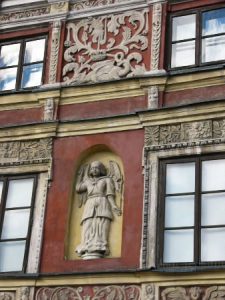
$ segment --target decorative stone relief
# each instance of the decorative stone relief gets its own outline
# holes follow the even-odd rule
[[[52,3],[51,8],[51,13],[64,13],[68,11],[68,1],[63,1],[59,2],[56,2]]]
[[[31,140],[27,141],[7,142],[0,143],[0,164],[9,163],[23,162],[26,161],[37,160],[50,159],[51,157],[52,145],[52,139],[48,138],[44,138],[46,139]]]
[[[202,287],[196,286],[194,287],[171,287],[163,289],[161,293],[161,300],[178,300],[176,299],[183,300],[220,300],[225,299],[225,286],[214,286],[208,287],[200,286]]]
[[[50,98],[46,100],[44,108],[44,121],[53,121],[54,119],[54,99],[52,98]]]
[[[148,90],[148,108],[153,109],[154,109],[158,108],[159,96],[159,90],[157,86],[151,86]]]
[[[161,29],[162,9],[162,5],[161,3],[157,3],[153,5],[153,10],[152,27],[152,31],[151,50],[151,70],[158,70],[159,62],[160,47]]]
[[[152,284],[145,284],[142,288],[143,293],[142,296],[142,300],[155,300],[155,286]]]
[[[35,300],[56,300],[61,299],[67,300],[71,299],[84,300],[88,299],[91,300],[108,300],[106,299],[115,300],[119,299],[122,300],[141,300],[141,290],[139,286],[135,285],[120,286],[114,285],[100,287],[99,286],[91,287],[88,292],[88,289],[84,287],[62,287],[52,288],[44,287],[39,289],[36,294]]]
[[[119,216],[121,215],[121,210],[116,204],[115,200],[116,196],[116,191],[122,199],[123,179],[119,165],[114,161],[109,161],[109,170],[107,170],[104,164],[99,161],[93,161],[92,163],[84,165],[83,164],[78,172],[76,187],[76,191],[81,195],[80,200],[79,207],[84,206],[83,214],[81,220],[82,231],[81,236],[81,243],[77,246],[76,251],[83,259],[94,259],[103,257],[109,255],[110,248],[109,250],[108,240],[110,229],[110,224],[113,219],[113,212]]]
[[[192,122],[173,124],[175,125],[167,125],[155,126],[147,127],[145,131],[145,145],[148,147],[159,145],[177,144],[181,143],[185,144],[186,143],[196,142],[201,141],[205,143],[211,143],[212,141],[216,142],[220,139],[225,139],[225,119],[220,119],[218,120],[212,120]]]
[[[70,6],[70,10],[77,10],[77,11],[86,9],[94,7],[99,7],[108,5],[121,2],[128,2],[131,0],[81,0],[83,1],[78,1]]]
[[[0,292],[0,300],[12,300],[16,299],[15,294],[15,292],[7,292],[3,291],[5,292]]]
[[[20,290],[20,296],[19,300],[29,300],[30,296],[29,298],[30,294],[30,288],[28,287],[22,287]]]
[[[10,13],[8,13],[0,15],[0,24],[9,22],[16,21],[23,19],[37,17],[44,15],[46,15],[50,13],[50,6],[46,7],[45,7],[34,9],[26,10],[18,12]]]
[[[148,48],[148,40],[147,36],[148,28],[148,10],[141,11],[131,11],[116,15],[103,16],[95,18],[84,19],[77,23],[67,23],[67,36],[64,44],[66,48],[64,55],[65,64],[63,68],[63,79],[66,84],[82,83],[104,81],[136,76],[146,73],[145,63],[143,61],[143,51]]]
[[[59,21],[55,21],[53,24],[52,35],[51,46],[50,61],[49,80],[49,84],[54,84],[56,81],[57,71],[58,59],[59,49],[61,30],[61,22]]]

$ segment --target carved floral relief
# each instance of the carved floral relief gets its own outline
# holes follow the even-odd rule
[[[36,294],[35,300],[59,300],[57,299],[64,300],[68,300],[72,299],[77,300],[110,300],[141,300],[141,290],[139,286],[135,285],[120,286],[114,285],[108,286],[98,286],[86,288],[84,287],[64,287],[52,288],[44,287],[39,289]]]
[[[148,10],[141,11],[132,11],[121,14],[104,16],[84,19],[78,22],[71,22],[67,23],[67,35],[64,43],[65,47],[64,56],[64,65],[62,74],[63,80],[66,84],[83,83],[103,81],[131,77],[140,75],[146,73],[146,64],[144,60],[144,54],[148,47]]]
[[[80,1],[76,1],[76,3],[71,4],[70,9],[73,10],[82,10],[94,7],[99,7],[104,6],[121,2],[127,2],[130,0],[82,0]]]

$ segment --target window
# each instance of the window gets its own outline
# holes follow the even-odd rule
[[[216,157],[209,156],[186,159],[164,160],[160,163],[162,183],[160,186],[160,198],[162,206],[160,208],[160,256],[160,265],[189,265],[220,264],[225,262],[225,161],[225,157]]]
[[[0,45],[0,91],[17,90],[29,88],[41,85],[42,83],[44,61],[46,38],[40,38],[38,39],[27,39],[23,40]]]
[[[208,11],[201,11],[179,16],[172,16],[171,49],[171,55],[170,68],[175,68],[195,66],[199,66],[211,63],[220,62],[225,60],[225,53],[224,49],[225,45],[225,8],[221,8]]]
[[[26,267],[26,261],[28,254],[28,249],[31,230],[31,225],[33,210],[34,197],[36,186],[36,176],[28,176],[24,177],[20,176],[21,177],[0,177],[0,193],[1,197],[0,212],[0,222],[1,226],[0,243],[0,272],[24,272]]]

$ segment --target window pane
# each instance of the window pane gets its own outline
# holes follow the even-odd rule
[[[172,52],[171,67],[176,67],[194,65],[195,63],[195,41],[188,41],[190,42],[185,42],[174,44],[172,46]]]
[[[203,13],[202,20],[202,32],[203,36],[205,35],[209,35],[214,34],[221,33],[225,32],[225,8],[221,9],[219,9],[210,11]]]
[[[193,243],[194,237],[194,231],[190,229],[186,230],[166,230],[164,236],[164,259],[163,259],[165,263],[186,262],[193,262],[193,251],[194,247]]]
[[[192,196],[186,196],[166,197],[165,208],[165,227],[174,227],[193,226],[194,224],[194,196],[190,195]]]
[[[172,27],[173,31],[172,32],[172,41],[184,40],[186,39],[195,38],[196,34],[196,15],[194,14],[190,15],[188,15],[179,17],[175,17],[173,18]]]
[[[39,86],[41,83],[42,78],[42,74],[43,64],[41,63],[42,64],[37,64],[26,66],[23,69],[23,73],[21,87],[24,88],[35,86]]]
[[[30,214],[30,209],[22,209],[20,210],[10,210],[5,212],[3,226],[1,239],[5,239],[22,238],[26,238],[27,236],[28,226]]]
[[[225,54],[224,50],[225,46],[225,36],[217,36],[219,37],[215,37],[207,38],[202,40],[202,62],[208,62],[213,61],[224,60],[225,58]]]
[[[224,252],[225,246],[225,228],[211,228],[209,229],[202,229],[201,234],[201,260],[204,261],[224,261],[225,259],[225,250]]]
[[[179,193],[194,192],[195,186],[195,163],[181,163],[179,164],[167,164],[166,181],[166,193],[168,194]]]
[[[44,58],[45,43],[45,39],[39,39],[41,40],[36,40],[28,42],[26,44],[25,52],[24,63],[29,63],[38,61],[42,61]],[[38,48],[38,52],[37,50]]]
[[[4,67],[9,66],[18,65],[19,56],[20,48],[20,42],[18,45],[18,43],[16,44],[6,45],[1,47],[0,65],[0,67]]]
[[[215,160],[203,161],[202,164],[202,191],[219,190],[225,190],[225,159],[220,159],[222,160]]]
[[[16,241],[12,242],[4,242],[0,243],[0,272],[20,271],[22,270],[25,250],[25,241]]]
[[[6,69],[0,70],[0,90],[11,90],[15,89],[16,84],[17,68],[8,68],[10,69]]]
[[[208,194],[202,195],[202,208],[201,212],[202,216],[201,224],[204,226],[207,225],[225,225],[225,193],[218,193],[216,194]]]
[[[8,194],[7,197],[6,208],[16,207],[29,206],[31,205],[31,201],[32,195],[34,178],[28,178],[27,179],[11,180],[9,182]]]

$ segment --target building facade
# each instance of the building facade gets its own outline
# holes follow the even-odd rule
[[[7,300],[142,300],[225,300],[225,76],[225,0],[2,0],[0,10],[0,268],[0,299]]]

